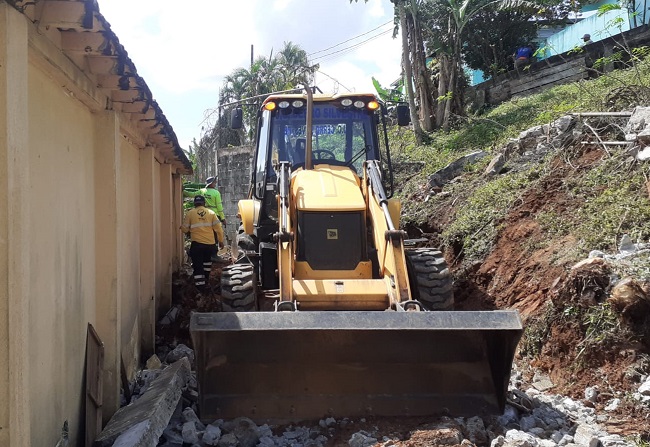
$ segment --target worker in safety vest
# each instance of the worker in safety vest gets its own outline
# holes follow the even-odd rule
[[[217,250],[216,243],[219,243],[219,248],[223,248],[224,244],[224,237],[221,224],[215,213],[211,210],[205,207],[206,202],[205,197],[198,195],[194,197],[194,208],[187,213],[182,224],[181,229],[184,233],[190,233],[191,243],[189,254],[192,262],[194,281],[197,288],[203,291],[208,289],[209,283],[209,278],[212,266],[212,257],[216,256]]]
[[[216,177],[211,176],[206,179],[206,186],[194,193],[190,192],[184,192],[183,197],[193,197],[197,195],[202,195],[206,201],[206,208],[210,209],[215,212],[224,227],[226,226],[226,221],[222,203],[221,195],[216,186]]]

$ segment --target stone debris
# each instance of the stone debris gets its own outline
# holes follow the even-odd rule
[[[169,364],[173,363],[183,358],[188,358],[193,368],[194,364],[194,351],[190,348],[183,344],[180,344],[170,352],[166,356],[165,362]]]
[[[425,438],[424,446],[435,438],[435,445],[442,446],[491,447],[633,447],[630,441],[616,435],[605,433],[600,424],[609,418],[608,412],[614,412],[621,404],[621,398],[611,398],[605,401],[596,385],[584,389],[584,401],[548,393],[554,386],[549,377],[539,372],[534,375],[532,388],[521,390],[522,376],[515,364],[511,375],[507,404],[502,415],[482,418],[478,416],[467,418],[442,418],[408,434],[415,443]],[[378,427],[369,428],[366,419],[354,420],[347,418],[326,417],[308,426],[298,424],[281,427],[257,424],[249,418],[243,417],[227,421],[219,419],[206,425],[197,416],[196,397],[198,391],[194,371],[188,379],[177,407],[158,441],[160,447],[183,446],[254,447],[322,447],[333,445],[335,438],[339,439],[343,430],[350,434],[346,444],[352,447],[391,446],[404,440],[379,431]],[[635,398],[650,405],[650,374],[642,377]],[[187,346],[179,344],[171,352],[181,352],[184,358],[193,359],[194,355]],[[139,393],[145,392],[144,383],[150,381],[156,371],[143,371],[140,375],[144,385],[139,388]],[[604,411],[598,414],[592,404],[602,400]],[[144,430],[139,425],[131,431]],[[121,442],[123,447],[134,445]],[[130,439],[126,433],[123,440]]]
[[[153,354],[147,361],[145,366],[147,370],[152,370],[159,369],[162,367],[162,363],[159,358],[156,354]]]

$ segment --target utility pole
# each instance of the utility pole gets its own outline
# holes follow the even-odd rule
[[[251,44],[251,45],[250,64],[251,68],[254,62],[254,46],[255,45]]]

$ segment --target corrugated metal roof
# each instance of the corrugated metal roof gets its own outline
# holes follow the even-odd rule
[[[192,172],[192,166],[179,144],[174,131],[152,94],[144,79],[138,75],[135,65],[107,21],[101,14],[96,0],[6,0],[15,8],[26,16],[41,29],[51,34],[53,30],[58,30],[58,39],[51,39],[70,60],[91,79],[96,82],[96,88],[104,92],[110,100],[106,107],[128,115],[145,137],[148,143],[157,148],[168,158],[170,163],[177,166],[180,173],[187,174]]]

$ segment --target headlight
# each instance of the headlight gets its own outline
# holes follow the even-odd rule
[[[270,111],[275,110],[276,106],[276,103],[272,101],[269,101],[271,102],[267,102],[264,106],[264,109]]]
[[[342,100],[341,103],[342,106],[347,107],[351,105],[352,105],[352,100],[348,98],[346,98]]]
[[[358,108],[363,108],[365,105],[364,101],[358,100],[354,102],[354,106]]]

